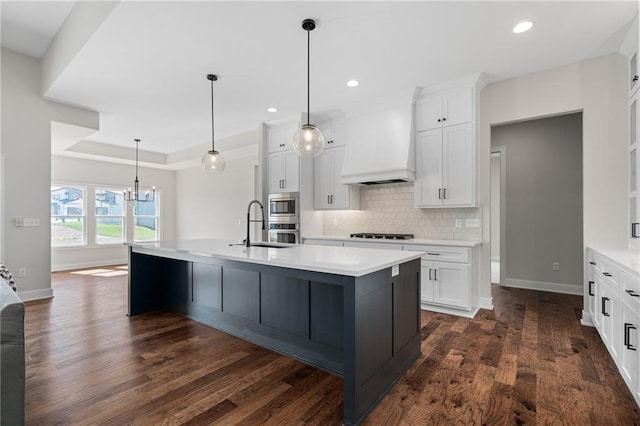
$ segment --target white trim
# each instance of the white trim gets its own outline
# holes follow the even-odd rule
[[[499,255],[497,256],[491,256],[491,261],[494,262],[500,262],[500,257]]]
[[[506,281],[505,286],[533,290],[575,295],[583,296],[583,287],[574,285],[559,283],[542,282],[507,278]]]
[[[494,306],[492,301],[492,297],[480,297],[479,300],[479,307],[477,308],[482,309],[493,310]]]
[[[38,300],[48,299],[53,298],[53,291],[50,287],[46,289],[37,290],[18,292],[18,295],[23,302]]]
[[[443,306],[426,303],[421,303],[421,309],[424,310],[441,313],[458,316],[469,318],[473,319],[479,308],[474,309],[469,311],[467,310],[459,309]]]
[[[594,327],[595,327],[591,314],[583,310],[582,312],[581,325],[585,326]]]
[[[52,265],[52,272],[66,271],[71,270],[82,269],[94,267],[100,267],[118,265],[127,264],[128,260],[126,256],[122,258],[110,259],[103,259],[98,261],[84,262],[73,263]]]

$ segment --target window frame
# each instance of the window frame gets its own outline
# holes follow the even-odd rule
[[[89,244],[87,232],[88,225],[87,216],[87,197],[88,189],[86,185],[76,184],[64,184],[66,183],[57,184],[51,183],[50,211],[51,235],[50,242],[51,249],[59,249],[72,248],[87,247]],[[53,197],[54,187],[56,191],[61,189],[70,188],[81,190],[81,197],[72,199],[75,200],[82,199],[82,214],[79,215],[75,214],[53,214],[53,201],[61,199]],[[66,219],[75,219],[82,223],[82,242],[77,244],[60,244],[54,245],[53,230],[54,220],[60,220],[61,219],[64,224]]]
[[[105,185],[97,185],[93,187],[94,203],[92,214],[93,212],[94,234],[94,244],[100,246],[122,245],[126,241],[127,231],[127,203],[124,197],[124,191],[113,187],[109,187]],[[115,193],[116,197],[120,196],[122,203],[121,207],[122,215],[105,215],[97,213],[98,203],[98,191],[109,191]],[[116,242],[100,242],[98,230],[99,226],[99,219],[119,219],[121,222],[122,231],[121,232],[120,240]]]

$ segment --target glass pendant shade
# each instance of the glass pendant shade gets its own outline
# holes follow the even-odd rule
[[[325,139],[321,131],[315,126],[311,124],[304,124],[293,134],[293,147],[295,152],[302,157],[315,157],[322,153],[324,147]]]
[[[201,161],[201,167],[203,171],[210,174],[222,172],[225,168],[226,163],[224,157],[217,151],[212,150],[204,154]]]

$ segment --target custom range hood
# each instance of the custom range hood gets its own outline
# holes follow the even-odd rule
[[[354,184],[367,185],[415,181],[415,156],[413,116],[415,88],[410,91],[404,91],[364,104],[359,104],[346,109],[348,129],[347,144],[341,178],[341,184]]]

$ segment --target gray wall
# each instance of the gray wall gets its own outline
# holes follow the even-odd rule
[[[500,256],[500,176],[500,166],[501,160],[499,154],[494,156],[492,153],[491,162],[491,241],[491,256],[492,260],[498,260]]]
[[[583,229],[582,171],[582,113],[565,115],[492,127],[491,136],[492,146],[506,146],[506,245],[504,249],[507,285],[536,288],[555,291],[571,291],[569,286],[581,289],[582,279]],[[552,271],[552,262],[560,262],[560,271]]]

